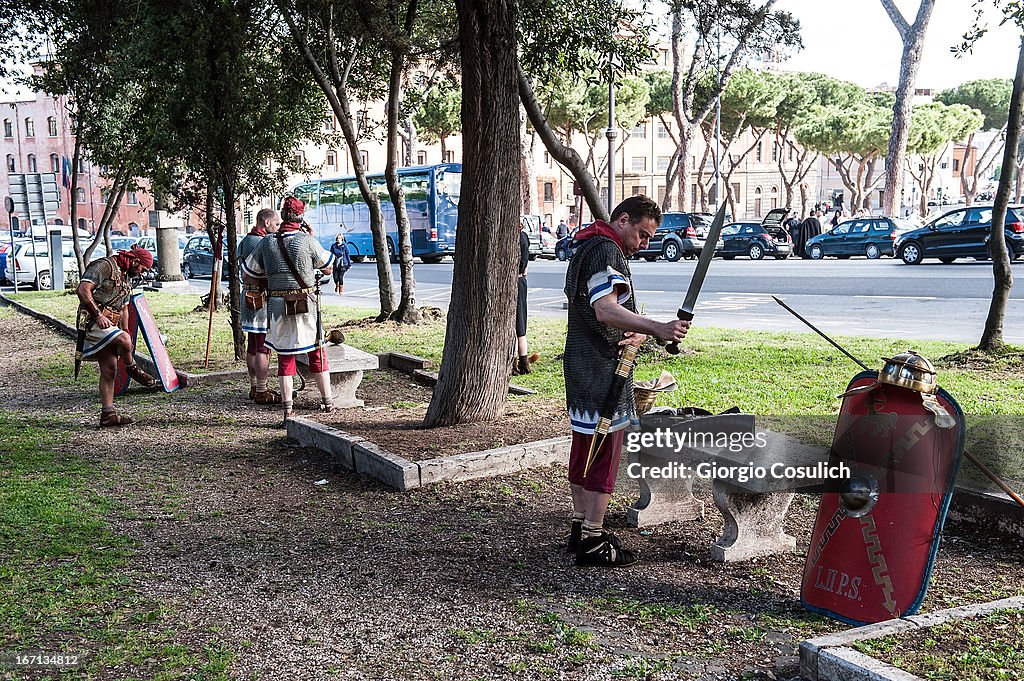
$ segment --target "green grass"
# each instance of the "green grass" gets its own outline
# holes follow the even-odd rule
[[[187,651],[174,643],[177,633],[169,612],[133,592],[126,571],[134,547],[129,539],[112,531],[107,518],[120,511],[112,501],[90,489],[87,483],[102,473],[75,456],[59,453],[53,446],[62,433],[76,426],[53,418],[44,420],[13,412],[0,412],[0,431],[5,434],[0,453],[0,650],[11,652],[39,650],[84,656],[84,672],[96,671],[103,665],[113,664],[144,672],[139,677],[179,679],[201,670],[204,678],[226,679],[226,668],[234,654],[218,647]]]
[[[658,404],[673,406],[697,405],[717,412],[736,405],[750,413],[786,415],[825,415],[837,413],[839,402],[835,398],[859,369],[812,333],[776,333],[695,327],[684,344],[688,353],[672,357],[657,349],[643,352],[636,374],[638,380],[656,377],[665,368],[675,376],[680,389],[660,396]],[[956,397],[966,414],[1024,414],[1024,376],[1020,359],[1006,359],[988,363],[953,362],[939,368],[939,383]],[[205,348],[208,313],[191,311],[199,304],[199,296],[152,293],[146,294],[161,330],[169,336],[168,350],[178,368],[200,369]],[[411,327],[389,323],[346,326],[347,343],[373,353],[395,351],[410,353],[440,364],[445,330],[444,320],[435,320]],[[556,359],[564,349],[565,321],[538,317],[530,320],[530,349],[543,355],[531,374],[513,379],[516,384],[537,390],[542,396],[560,398],[565,394],[561,361]],[[880,358],[912,347],[933,360],[969,349],[966,344],[934,341],[914,341],[841,336],[836,339],[867,364],[881,368]],[[69,322],[73,320],[78,300],[72,294],[57,292],[29,292],[20,294],[18,300]],[[216,313],[211,353],[214,368],[242,367],[233,360],[227,314]],[[324,312],[326,328],[368,316],[368,309],[327,306]],[[59,370],[47,367],[48,374]]]
[[[1024,610],[1005,610],[982,617],[930,627],[912,635],[893,636],[855,643],[854,647],[867,654],[926,679],[965,681],[1015,681],[1024,677],[1024,650],[1019,643],[1024,637]]]

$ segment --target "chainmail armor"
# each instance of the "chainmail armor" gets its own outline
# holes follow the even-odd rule
[[[567,404],[573,431],[592,434],[609,391],[617,364],[618,343],[623,339],[623,332],[600,322],[591,303],[592,290],[588,284],[604,281],[608,285],[625,285],[629,290],[618,298],[619,304],[631,311],[636,312],[629,262],[616,243],[607,237],[595,236],[585,242],[577,249],[567,268],[565,290],[569,303],[568,327],[563,362]],[[627,380],[613,417],[610,433],[637,423],[632,373]]]

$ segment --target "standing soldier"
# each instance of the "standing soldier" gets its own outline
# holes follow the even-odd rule
[[[612,384],[621,346],[642,344],[648,334],[673,343],[685,338],[690,321],[657,322],[637,314],[628,258],[647,245],[663,218],[659,205],[649,198],[641,195],[627,198],[612,211],[610,224],[598,220],[575,236],[580,243],[567,269],[565,289],[569,306],[564,365],[567,406],[573,433],[569,459],[569,477],[573,506],[568,551],[576,554],[576,564],[613,567],[634,564],[637,559],[633,552],[622,547],[618,539],[602,527],[617,475],[625,429],[637,423],[631,375],[611,418],[608,436],[604,438],[589,471],[585,471],[593,433]]]
[[[247,347],[246,360],[250,386],[249,398],[257,404],[279,404],[282,400],[280,394],[268,389],[269,358],[270,352],[265,343],[268,326],[265,280],[250,278],[240,269],[245,296],[240,316],[242,329],[247,335]],[[244,263],[262,241],[267,234],[276,232],[281,221],[273,209],[264,208],[257,213],[256,223],[252,230],[239,242],[237,250],[237,262]]]
[[[329,381],[329,369],[323,347],[324,332],[321,323],[318,290],[319,273],[331,274],[333,256],[319,245],[316,239],[307,232],[308,226],[301,222],[304,206],[303,201],[288,196],[283,202],[280,227],[275,234],[262,239],[254,251],[243,264],[244,273],[254,279],[266,280],[269,329],[265,342],[266,346],[278,353],[278,374],[285,422],[294,415],[292,399],[292,378],[297,372],[296,355],[307,354],[309,371],[313,375],[322,399],[321,410],[329,412],[335,409]]]
[[[120,250],[115,255],[93,261],[86,267],[76,292],[80,302],[77,317],[78,339],[77,355],[82,359],[97,361],[100,369],[99,388],[101,403],[100,427],[106,427],[130,424],[133,420],[127,415],[118,415],[114,409],[114,385],[118,359],[123,359],[129,376],[145,387],[153,387],[157,381],[135,365],[133,340],[127,331],[127,307],[131,300],[132,280],[153,267],[153,257],[149,251],[133,246],[130,251]]]

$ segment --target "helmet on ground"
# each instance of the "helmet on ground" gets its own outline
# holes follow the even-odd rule
[[[938,388],[936,380],[936,373],[931,362],[913,350],[909,350],[889,358],[881,358],[886,362],[878,378],[879,382],[904,388],[927,394],[935,393]]]

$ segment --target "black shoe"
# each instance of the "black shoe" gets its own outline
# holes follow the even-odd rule
[[[581,538],[583,521],[581,520],[572,520],[571,523],[570,532],[565,553],[570,554],[575,554],[577,551],[579,543]]]
[[[601,535],[594,537],[581,538],[576,553],[576,566],[622,567],[632,565],[638,561],[637,556],[631,551],[622,547],[618,538],[605,531]]]

